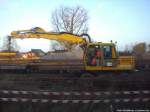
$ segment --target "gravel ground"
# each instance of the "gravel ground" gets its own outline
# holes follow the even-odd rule
[[[6,103],[0,102],[0,112],[71,112],[112,112],[114,108],[115,109],[117,108],[119,109],[124,108],[141,109],[148,109],[149,104],[145,104],[142,106],[141,107],[142,104],[137,104],[134,106],[130,104],[124,105],[122,107],[115,104],[90,104],[92,103],[86,104],[58,104],[48,104],[28,103],[10,103],[4,102]],[[97,81],[102,83],[104,83],[100,85],[99,88],[103,86],[105,87],[100,89],[103,90],[105,90],[103,89],[110,91],[116,89],[120,90],[121,89],[131,89],[136,90],[136,86],[132,86],[128,88],[125,88],[122,86],[128,82],[138,82],[138,86],[140,86],[142,90],[141,82],[150,82],[150,71],[138,71],[138,72],[130,74],[116,74],[110,75],[112,74],[105,75],[101,75],[97,77]],[[28,84],[31,82],[27,81],[27,80],[31,78],[30,74],[19,73],[16,75],[15,75],[12,73],[1,73],[0,76],[0,89],[11,89],[28,90],[36,90],[41,89],[43,88],[38,88],[37,85]],[[34,76],[36,80],[37,77],[46,77],[50,75],[48,74],[32,74],[32,79]],[[16,81],[16,77],[21,79],[27,79],[25,84],[21,84],[14,82]],[[58,83],[53,87],[56,91],[60,89],[61,90],[63,86],[61,83]],[[59,84],[61,85],[59,89],[58,85]],[[71,88],[71,85],[67,85],[70,86]],[[56,75],[51,75],[54,76]],[[106,86],[107,84],[107,88]]]

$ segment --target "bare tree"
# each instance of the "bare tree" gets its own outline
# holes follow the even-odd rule
[[[148,46],[148,52],[150,52],[150,43]]]
[[[60,50],[64,50],[65,48],[64,49],[65,45],[64,44],[57,41],[52,41],[50,42],[51,46],[50,49],[55,51]]]
[[[83,8],[78,6],[76,7],[61,7],[55,10],[54,11],[52,14],[52,24],[54,28],[55,31],[58,32],[67,32],[75,34],[78,34],[87,33],[88,29],[87,25],[88,19],[87,11]]]
[[[10,51],[16,51],[20,48],[19,47],[14,39],[10,39],[12,38],[10,36],[6,36],[4,39],[3,46],[2,47],[3,49],[1,50]]]
[[[133,46],[133,53],[136,59],[142,59],[143,58],[143,54],[147,53],[146,52],[146,43],[144,42],[140,42],[142,43],[139,43]]]
[[[134,46],[133,49],[133,53],[138,54],[136,55],[142,54],[146,52],[146,43],[144,41],[143,43],[139,43]]]

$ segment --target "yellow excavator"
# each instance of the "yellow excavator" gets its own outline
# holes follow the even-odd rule
[[[37,69],[46,68],[52,70],[57,69],[55,70],[65,69],[70,70],[74,69],[84,71],[91,71],[89,72],[96,71],[129,71],[133,70],[135,65],[134,58],[133,56],[119,56],[117,51],[116,50],[116,45],[113,43],[112,42],[108,43],[96,42],[92,42],[90,37],[86,34],[80,35],[76,35],[68,33],[63,32],[59,33],[49,32],[44,31],[42,28],[37,27],[29,30],[25,30],[13,31],[10,36],[13,39],[17,39],[17,38],[21,39],[26,38],[43,38],[51,40],[54,40],[65,43],[64,45],[65,45],[69,48],[70,48],[74,45],[79,45],[82,47],[83,51],[83,57],[80,61],[80,64],[73,66],[74,64],[70,62],[67,60],[63,61],[53,60],[49,61],[47,60],[45,61],[41,59],[37,59],[32,61],[33,62],[26,63],[26,69]],[[88,37],[88,39],[86,38],[83,37]]]

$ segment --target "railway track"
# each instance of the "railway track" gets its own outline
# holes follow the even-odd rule
[[[81,78],[63,77],[58,74],[50,74],[34,73],[30,74],[18,73],[2,73],[0,76],[0,104],[1,108],[6,109],[6,107],[13,108],[15,107],[16,109],[20,107],[25,109],[30,108],[30,112],[37,112],[44,111],[40,109],[42,104],[47,112],[49,107],[57,109],[59,104],[60,109],[69,108],[70,105],[70,111],[76,112],[77,111],[81,112],[75,108],[82,108],[85,107],[87,108],[85,110],[90,108],[93,109],[99,108],[97,109],[102,111],[109,110],[106,112],[115,112],[128,111],[137,112],[141,111],[145,112],[149,112],[150,108],[150,85],[149,87],[150,81],[150,74],[149,70],[145,71],[140,71],[130,74],[111,74],[101,75],[97,77],[87,78]],[[35,108],[39,108],[39,111],[35,110]],[[26,105],[26,107],[23,106]]]
[[[66,91],[29,91],[11,90],[0,90],[0,101],[5,102],[23,102],[42,103],[128,103],[145,102],[149,102],[150,104],[150,90],[130,91],[95,91],[97,92],[91,91],[93,92],[85,91],[74,91],[70,92]]]
[[[107,112],[111,112],[122,111],[133,111],[138,110],[136,111],[142,110],[143,112],[147,111],[149,112],[150,106],[149,108],[150,102],[150,90],[146,90],[126,91],[91,91],[93,92],[87,91],[70,91],[72,92],[64,91],[31,91],[11,90],[0,90],[0,103],[4,105],[5,104],[20,104],[24,105],[27,104],[31,106],[32,105],[33,106],[34,104],[39,105],[64,105],[78,105],[82,106],[86,105],[97,105],[105,112],[103,109],[104,108],[106,109],[107,107]]]

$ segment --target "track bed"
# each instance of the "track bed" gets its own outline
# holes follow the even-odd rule
[[[43,90],[41,89],[48,90],[56,90],[60,91],[65,90],[108,90],[106,89],[119,90],[123,89],[126,90],[146,89],[150,89],[150,86],[148,86],[150,81],[150,71],[139,71],[130,73],[121,74],[123,73],[103,74],[99,74],[99,76],[95,77],[81,78],[77,78],[71,77],[72,74],[70,73],[70,77],[63,77],[67,74],[61,74],[63,73],[58,74],[40,73],[27,73],[29,74],[23,73],[1,73],[0,78],[0,88],[3,89],[17,89],[36,90]]]

